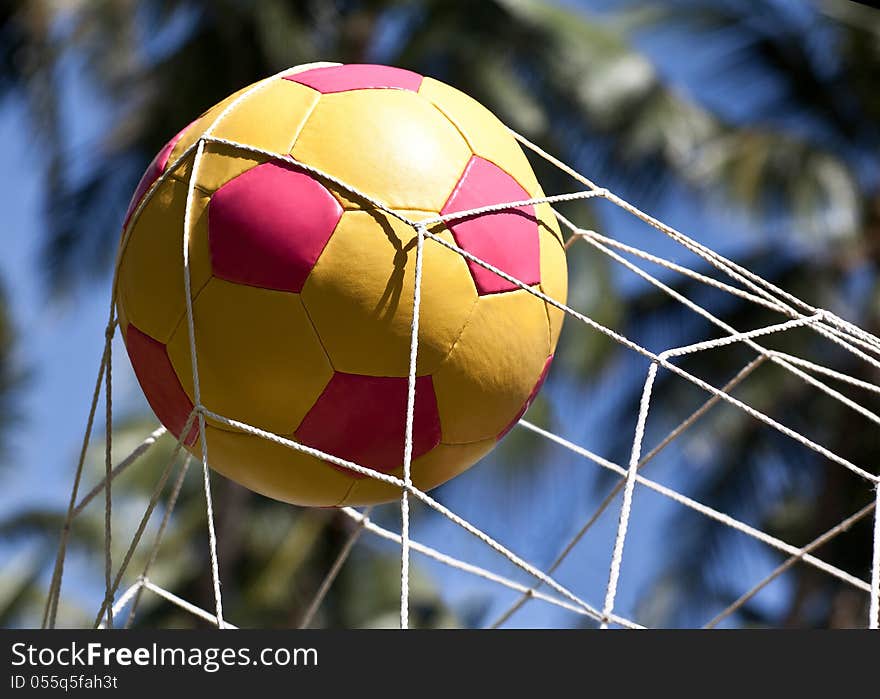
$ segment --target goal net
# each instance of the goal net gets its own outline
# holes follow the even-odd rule
[[[835,368],[831,363],[804,353],[782,351],[771,344],[775,336],[805,332],[834,351],[821,356],[847,357],[846,366],[863,365],[868,375],[880,367],[880,339],[824,309],[811,305],[650,215],[571,168],[517,133],[512,133],[529,155],[544,160],[569,178],[575,191],[412,221],[347,184],[291,158],[213,136],[214,126],[250,92],[244,91],[180,158],[192,158],[186,213],[203,150],[208,142],[290,162],[328,181],[415,228],[415,278],[403,476],[384,474],[217,413],[200,400],[188,262],[189,215],[184,222],[183,244],[189,333],[196,403],[182,436],[199,423],[202,443],[201,481],[205,502],[213,607],[204,609],[156,583],[150,576],[191,460],[178,445],[161,473],[124,556],[116,561],[111,554],[114,479],[137,464],[166,431],[160,426],[124,458],[113,464],[112,342],[117,327],[113,298],[102,357],[43,617],[44,628],[56,625],[72,522],[93,502],[104,504],[104,595],[93,624],[97,627],[129,625],[143,595],[156,595],[165,602],[221,628],[234,628],[234,620],[225,618],[211,485],[210,450],[205,441],[205,418],[399,487],[399,527],[382,526],[368,508],[341,508],[352,524],[349,538],[328,570],[302,622],[308,626],[351,552],[368,537],[380,537],[400,548],[400,627],[409,627],[410,559],[419,555],[510,590],[513,602],[488,625],[500,627],[525,605],[551,604],[605,627],[643,628],[646,621],[620,615],[616,601],[622,578],[639,565],[626,556],[640,490],[652,493],[776,552],[777,565],[754,581],[702,626],[712,627],[722,623],[793,566],[808,566],[845,584],[866,600],[864,625],[876,629],[880,623],[880,530],[878,478],[875,465],[854,463],[808,430],[791,427],[750,403],[744,385],[760,379],[760,367],[772,367],[808,387],[816,399],[833,401],[852,416],[854,434],[879,428],[880,416],[867,406],[880,385]],[[588,517],[569,528],[575,535],[548,544],[557,557],[542,568],[410,482],[423,248],[440,244],[561,310],[568,316],[567,329],[575,324],[644,359],[647,369],[631,422],[612,426],[630,436],[629,458],[618,463],[602,456],[589,440],[574,441],[523,417],[516,429],[582,459],[585,468],[608,472],[614,481]],[[721,510],[651,477],[651,465],[657,456],[698,428],[707,414],[724,408],[737,411],[746,419],[818,455],[831,468],[845,471],[864,488],[861,507],[817,537],[805,542],[788,542],[749,523],[741,513]],[[656,351],[576,308],[549,297],[433,232],[453,218],[473,217],[540,202],[550,204],[566,234],[566,249],[585,247],[649,286],[698,321],[704,340]],[[557,208],[565,202],[601,199],[642,222],[645,237],[664,236],[677,254],[660,255],[574,224]],[[604,594],[587,597],[575,584],[563,585],[554,575],[585,537],[596,534],[595,524],[606,511],[617,512],[616,526],[611,528]],[[418,500],[492,551],[507,572],[512,564],[522,572],[515,577],[451,550],[440,550],[411,537],[410,506]],[[651,418],[665,424],[670,421],[656,414],[658,386],[663,376],[690,383],[702,398],[657,442],[646,443]],[[821,547],[862,521],[873,523],[864,559],[870,560],[870,573],[865,579],[821,558]],[[84,465],[102,394],[106,409],[105,474],[85,495]],[[713,385],[686,366],[694,354],[715,352],[746,360],[724,385]],[[747,329],[735,327],[713,310],[706,294],[731,298],[761,311],[762,325]],[[130,564],[140,546],[147,563],[135,571]],[[158,526],[147,542],[148,522],[159,511]],[[139,205],[146,204],[164,174]]]

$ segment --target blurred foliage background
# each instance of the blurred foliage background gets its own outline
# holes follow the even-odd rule
[[[319,60],[390,63],[440,78],[475,96],[526,137],[639,206],[671,213],[688,233],[815,305],[829,309],[878,334],[877,259],[880,254],[880,129],[880,12],[846,0],[670,0],[659,2],[376,0],[8,0],[0,5],[0,100],[23,100],[40,154],[46,195],[39,269],[51,306],[85,285],[105,284],[127,199],[146,164],[171,135],[203,110],[242,86],[293,64]],[[701,420],[701,434],[664,453],[689,495],[801,546],[870,501],[867,487],[835,465],[732,409],[718,408]],[[226,616],[242,626],[296,626],[350,531],[348,519],[330,510],[298,510],[261,499],[218,477],[215,482]],[[646,364],[569,321],[550,382],[528,417],[625,464]],[[631,611],[644,623],[676,626],[702,623],[754,583],[737,576],[754,554],[749,541],[701,518],[668,517],[664,557],[650,565]],[[652,287],[626,282],[609,259],[578,243],[570,248],[571,304],[652,349],[707,339],[707,323]],[[762,368],[736,395],[859,465],[877,463],[878,430],[790,375]],[[12,562],[0,570],[0,624],[38,625],[63,509],[24,505],[3,514],[0,531]],[[731,625],[864,626],[868,597],[807,565],[786,572],[784,591],[772,604],[749,603],[728,621]],[[357,546],[317,616],[315,626],[374,626],[396,622],[399,563],[394,549]],[[181,596],[212,609],[198,478],[188,478],[152,577]],[[114,124],[84,158],[72,159],[59,80],[72,67],[87,82]],[[569,477],[546,464],[565,459],[517,429],[487,461],[483,482],[505,479],[541,490],[542,479]],[[165,443],[115,485],[114,560],[119,560],[171,448]],[[456,605],[443,595],[443,579],[417,565],[412,595],[416,626],[491,624],[488,603]],[[28,388],[27,373],[11,360],[18,331],[5,314],[9,293],[0,307],[0,425],[7,435],[24,415],[18,399]],[[733,297],[717,298],[676,276],[662,279],[740,330],[761,326],[773,317]],[[648,444],[699,405],[701,395],[661,373]],[[870,526],[866,520],[818,551],[823,559],[867,579],[870,561]],[[767,343],[870,381],[877,381],[856,358],[793,333]],[[746,351],[692,355],[682,366],[717,386],[726,383],[750,357]],[[73,532],[74,553],[102,571],[103,511],[88,509]],[[577,223],[613,237],[633,228],[601,204],[581,204],[564,209]],[[132,410],[113,435],[114,451],[122,455],[152,429],[152,417]],[[179,627],[199,622],[146,596],[135,623]],[[59,623],[90,624],[98,594],[63,594]],[[546,192],[569,192],[574,185],[544,163],[535,163]],[[535,557],[550,562],[561,549],[571,523],[545,540]],[[611,481],[600,475],[582,482],[594,507]],[[654,251],[707,272],[704,264],[660,243]],[[687,229],[693,201],[709,213],[700,232]],[[103,468],[102,448],[96,444],[86,473],[97,479]],[[755,232],[746,244],[728,234],[737,225]],[[489,496],[483,506],[504,511],[516,505]],[[376,513],[395,528],[394,511]],[[147,553],[139,553],[130,570],[141,569]],[[566,617],[553,623],[583,625],[582,619]],[[70,463],[56,487],[67,489]],[[644,231],[637,244],[651,249]],[[595,430],[599,422],[621,429]]]

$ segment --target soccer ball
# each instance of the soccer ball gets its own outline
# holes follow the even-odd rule
[[[414,228],[377,209],[368,199],[380,202],[414,221],[488,205],[544,196],[529,163],[508,130],[484,106],[442,82],[397,68],[369,65],[310,64],[252,85],[222,101],[177,134],[156,156],[136,189],[125,220],[116,279],[116,309],[130,359],[149,404],[168,430],[180,438],[195,402],[184,278],[184,224],[188,223],[190,286],[201,403],[209,411],[384,473],[402,475],[417,234]],[[432,239],[424,241],[411,475],[414,485],[426,491],[457,475],[484,456],[524,413],[544,379],[561,329],[563,312],[527,291]],[[211,468],[255,491],[297,505],[334,506],[376,503],[399,497],[399,488],[206,417],[205,435]],[[566,261],[560,233],[550,206],[542,204],[458,219],[432,232],[559,302],[566,301]],[[182,438],[187,450],[201,456],[199,425],[195,420]],[[202,153],[196,163],[198,139],[213,125]]]

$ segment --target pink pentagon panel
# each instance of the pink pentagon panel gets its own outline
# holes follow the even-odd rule
[[[510,423],[500,432],[496,439],[500,440],[516,425],[526,412],[533,402],[546,379],[553,358],[552,354],[546,361],[539,377],[528,397],[520,410]]]
[[[475,256],[528,285],[540,283],[540,246],[538,225],[533,205],[527,205],[489,214],[476,215],[452,221],[448,225],[458,245]],[[500,203],[528,200],[530,196],[514,178],[491,162],[473,155],[458,183],[441,211],[444,215]],[[518,286],[469,259],[468,265],[479,295],[515,290]]]
[[[127,349],[135,374],[150,405],[157,417],[174,436],[179,438],[193,409],[193,405],[181,385],[168,356],[165,345],[144,333],[129,323],[125,336]],[[192,445],[198,436],[198,423],[194,421],[184,441],[188,445]]]
[[[408,377],[375,377],[337,372],[295,432],[296,439],[308,446],[384,473],[390,473],[402,466],[405,436]],[[417,377],[413,430],[413,459],[431,450],[439,443],[441,434],[440,423],[431,376]],[[346,469],[337,467],[355,479],[366,477]]]
[[[305,85],[325,94],[362,89],[399,89],[417,92],[422,82],[422,76],[411,71],[390,66],[367,64],[349,64],[345,65],[318,68],[286,76],[284,79]]]
[[[158,153],[150,163],[138,183],[131,199],[124,219],[123,228],[128,225],[129,220],[143,197],[152,185],[162,174],[165,170],[172,150],[192,123],[191,122],[174,136]]]
[[[299,292],[344,212],[339,203],[325,187],[302,170],[284,162],[274,161],[254,167],[222,186],[211,198],[208,211],[210,251],[214,275],[229,281],[259,287],[284,291]]]

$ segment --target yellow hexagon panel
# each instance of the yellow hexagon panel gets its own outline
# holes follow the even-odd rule
[[[558,227],[555,232],[542,225],[539,227],[540,249],[541,281],[540,286],[541,291],[551,298],[562,303],[567,303],[567,265],[565,249],[556,235]],[[545,304],[550,325],[550,333],[551,349],[555,350],[565,315],[563,311],[549,304]],[[542,224],[546,221],[543,215],[539,214]]]
[[[501,121],[480,103],[462,92],[442,82],[426,77],[421,83],[419,94],[428,100],[450,120],[452,121],[464,137],[474,154],[492,162],[512,176],[533,197],[544,196],[529,162],[519,145]]]
[[[374,211],[346,211],[303,287],[302,299],[334,367],[338,371],[375,376],[408,376],[409,365],[415,262],[415,230],[399,220]],[[477,294],[465,262],[458,254],[431,240],[426,240],[424,246],[417,370],[421,376],[434,371],[453,346],[477,299]]]
[[[244,98],[215,127],[213,136],[236,141],[258,148],[285,155],[289,152],[313,108],[321,95],[307,86],[280,78],[268,82]]]
[[[549,354],[550,347],[547,315],[544,302],[525,289],[480,297],[455,347],[433,375],[433,380],[441,424],[441,440],[445,443],[472,442],[497,437],[519,413],[541,374]]]
[[[157,187],[138,217],[130,224],[121,254],[117,279],[117,302],[122,307],[120,313],[143,332],[161,342],[167,342],[182,316],[185,308],[183,256],[183,223],[187,192],[186,185],[170,177]],[[196,191],[192,204],[192,228],[190,242],[190,270],[192,291],[195,295],[207,282],[211,274],[207,238],[207,198]]]
[[[351,486],[353,480],[343,472],[316,458],[254,435],[223,429],[208,425],[206,431],[209,464],[217,472],[256,492],[275,499],[302,506],[333,506],[339,504]],[[200,439],[190,449],[196,456],[201,457]]]
[[[470,149],[451,122],[419,95],[405,90],[385,89],[361,89],[322,95],[292,149],[293,157],[340,179],[357,190],[383,202],[392,208],[439,211],[457,183],[471,155]]]
[[[318,97],[318,93],[305,86],[276,77],[246,86],[227,97],[204,112],[188,126],[171,152],[168,162],[172,164],[193,144],[225,109],[229,105],[245,92],[251,91],[215,128],[214,135],[234,140],[281,153],[287,153]],[[298,66],[288,71],[288,75],[317,68],[339,64],[320,62]]]
[[[301,84],[279,78],[266,83],[247,95],[215,126],[214,135],[282,155],[287,155],[320,95],[315,91]],[[230,180],[254,166],[266,161],[269,157],[224,144],[206,143],[195,184],[206,193],[211,193]],[[231,100],[226,100],[209,111],[188,129],[172,151],[169,162],[173,163],[216,118]],[[174,167],[174,176],[182,180],[188,179],[193,158],[189,156]]]
[[[202,404],[215,413],[279,434],[288,434],[294,431],[332,376],[332,369],[297,294],[241,285],[213,278],[195,299],[193,310]],[[182,322],[172,337],[168,347],[168,354],[186,393],[194,400],[188,330],[187,324]]]
[[[233,93],[204,112],[187,127],[171,151],[168,160],[169,166],[175,163],[180,156],[203,134],[206,129],[222,112],[226,107],[251,87],[250,85]]]
[[[465,471],[489,452],[497,442],[493,438],[466,444],[439,444],[429,452],[414,460],[411,469],[411,475],[415,486],[425,492],[447,481]],[[399,487],[371,478],[363,478],[355,482],[340,505],[365,505],[378,504],[398,499],[402,493]],[[402,479],[402,471],[396,471],[392,474]]]

